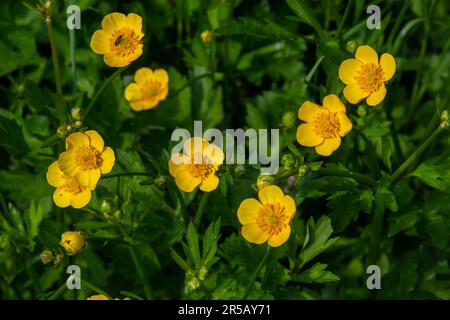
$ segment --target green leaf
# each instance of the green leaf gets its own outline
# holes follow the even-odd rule
[[[389,189],[382,187],[381,187],[376,191],[375,196],[375,200],[382,206],[389,209],[395,213],[398,209],[398,205],[396,200],[396,196]]]
[[[38,236],[40,229],[40,225],[46,214],[46,209],[45,202],[41,201],[37,203],[35,201],[31,201],[30,206],[25,212],[24,220],[27,227],[27,233],[29,248],[31,251],[34,249],[35,243],[34,239]]]
[[[372,209],[373,205],[373,202],[375,198],[372,191],[368,190],[362,190],[359,196],[359,206],[363,212],[364,211],[366,213],[370,213]]]
[[[391,237],[395,235],[401,231],[409,229],[413,227],[416,223],[418,219],[418,214],[417,210],[412,212],[408,213],[398,216],[393,217],[389,227],[388,236],[389,237]]]
[[[202,260],[203,264],[206,264],[213,258],[217,251],[217,243],[219,239],[219,236],[221,221],[220,217],[217,221],[210,224],[204,234],[202,244]]]
[[[192,222],[188,226],[186,238],[190,252],[191,252],[193,260],[196,266],[198,266],[201,264],[201,260],[199,244],[199,239],[198,234]]]
[[[321,39],[324,40],[328,38],[327,34],[325,33],[316,17],[315,16],[312,9],[309,6],[306,1],[302,0],[286,0],[287,4],[296,15],[304,22],[313,27]]]
[[[190,268],[187,262],[172,248],[170,248],[170,253],[173,259],[184,271],[188,271]]]
[[[18,158],[24,157],[29,151],[28,145],[26,144],[21,127],[18,124],[15,120],[6,118],[3,114],[0,114],[0,146],[4,147],[8,153]]]
[[[327,206],[331,209],[330,219],[331,218],[333,229],[338,232],[342,232],[352,221],[357,221],[359,214],[359,208],[357,204],[359,199],[359,195],[355,193],[344,193],[335,193],[332,197]]]
[[[338,276],[331,272],[326,270],[327,264],[315,263],[310,269],[306,270],[300,274],[292,276],[293,281],[305,283],[323,283],[339,281],[340,279]]]
[[[446,155],[446,156],[433,157],[423,163],[419,165],[415,171],[410,174],[416,177],[426,184],[432,187],[441,191],[445,191],[450,189],[450,156]]]

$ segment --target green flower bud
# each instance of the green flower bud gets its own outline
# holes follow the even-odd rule
[[[191,270],[186,271],[186,275],[187,279],[190,279],[196,277],[196,274],[194,270],[190,269]]]
[[[441,124],[440,124],[443,129],[448,128],[450,124],[448,111],[446,110],[442,112],[441,117]]]
[[[365,106],[361,105],[359,105],[357,109],[357,114],[361,117],[365,117],[367,113],[367,108]]]
[[[213,37],[213,34],[209,31],[207,30],[203,32],[202,31],[201,36],[202,41],[204,44],[208,44],[212,41]]]
[[[358,46],[356,41],[348,41],[346,45],[346,50],[350,53],[355,53]]]
[[[297,163],[297,160],[295,156],[291,154],[286,154],[282,156],[281,163],[285,170],[289,171],[296,167]]]
[[[285,112],[282,117],[282,126],[288,129],[294,127],[296,118],[294,112],[290,111],[286,112]]]
[[[263,189],[263,188],[272,184],[274,184],[273,183],[275,179],[273,176],[269,175],[260,175],[257,180],[256,184],[258,189],[259,190]]]
[[[83,125],[82,121],[77,121],[72,125],[76,128],[81,128]]]
[[[307,165],[303,165],[299,167],[298,174],[301,178],[302,177],[308,172],[308,168]]]
[[[109,201],[105,200],[104,199],[101,203],[101,204],[100,208],[102,213],[109,213],[111,210],[111,203]]]
[[[66,136],[67,132],[67,126],[65,125],[60,126],[57,130],[57,133],[58,137],[63,138]]]
[[[198,274],[199,279],[202,281],[204,281],[206,278],[209,270],[208,269],[206,266],[202,266],[199,271]]]
[[[199,279],[195,277],[188,281],[186,285],[189,291],[194,291],[200,287],[201,283]]]
[[[83,113],[83,109],[78,107],[75,107],[71,109],[71,116],[72,120],[77,121],[81,120]]]
[[[54,257],[52,252],[49,250],[44,250],[40,255],[41,261],[45,264],[47,264],[53,261]]]

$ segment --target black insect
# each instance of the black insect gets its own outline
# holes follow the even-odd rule
[[[115,40],[114,45],[115,43],[115,46],[121,45],[120,44],[122,40],[122,35],[121,35]]]

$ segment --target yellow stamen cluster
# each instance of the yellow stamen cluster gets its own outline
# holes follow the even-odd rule
[[[270,236],[279,234],[289,223],[289,218],[286,211],[285,207],[278,203],[273,204],[264,204],[258,213],[256,220],[256,224],[265,232]]]
[[[314,130],[317,134],[325,139],[331,139],[339,136],[340,123],[336,112],[322,112],[316,115],[312,123]]]
[[[354,77],[360,88],[364,91],[370,94],[371,93],[377,91],[379,87],[383,84],[384,80],[384,73],[382,68],[378,65],[372,63],[368,63],[362,65],[360,69]]]

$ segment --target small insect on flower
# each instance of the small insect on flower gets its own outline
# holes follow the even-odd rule
[[[62,234],[60,243],[64,248],[66,251],[68,255],[73,255],[79,252],[79,251],[83,249],[86,243],[85,238],[81,232],[79,231],[69,231]]]
[[[358,47],[355,55],[356,59],[348,59],[342,62],[339,69],[339,77],[346,86],[343,91],[344,96],[350,103],[355,104],[366,98],[366,101],[369,106],[375,106],[379,104],[383,101],[386,94],[386,88],[385,83],[393,77],[396,69],[396,63],[394,57],[388,53],[384,53],[379,60],[376,51],[368,45]]]
[[[240,205],[237,211],[237,215],[240,222],[243,226],[241,230],[242,236],[248,241],[252,243],[261,244],[267,241],[270,246],[275,247],[281,246],[288,240],[291,233],[291,229],[290,224],[296,213],[296,205],[292,197],[284,194],[281,188],[274,185],[270,185],[260,190],[258,194],[259,201],[253,198],[245,199]]]
[[[173,154],[169,160],[168,165],[170,174],[175,177],[175,181],[178,188],[185,192],[192,192],[198,185],[201,191],[209,192],[215,190],[219,184],[219,179],[215,174],[224,160],[224,155],[222,150],[214,144],[210,144],[205,140],[199,137],[194,137],[189,139],[184,143],[183,148],[184,153]]]
[[[155,107],[163,100],[167,97],[169,89],[168,82],[169,84],[169,77],[167,72],[163,69],[159,69],[153,70],[149,68],[141,68],[134,74],[134,81],[127,86],[125,90],[125,98],[130,104],[131,108],[135,111],[139,111],[151,109]]]
[[[75,178],[72,183],[77,182],[80,186],[94,190],[101,175],[108,173],[112,170],[115,162],[115,155],[113,150],[109,147],[105,147],[103,139],[95,130],[90,130],[83,133],[79,132],[73,133],[66,139],[66,151],[60,154],[58,161],[59,168],[66,176]]]
[[[323,106],[321,106],[309,101],[304,102],[299,109],[298,115],[299,119],[307,122],[300,125],[297,130],[296,137],[299,144],[309,147],[315,147],[316,152],[320,155],[325,156],[330,156],[334,151],[338,149],[341,143],[341,138],[350,132],[352,128],[352,124],[346,114],[346,107],[336,95],[332,94],[324,97],[323,102]]]
[[[143,48],[142,39],[144,35],[142,31],[142,19],[138,14],[131,13],[126,16],[122,13],[115,12],[105,16],[102,22],[102,29],[95,31],[90,42],[90,46],[95,53],[103,55],[103,59],[108,66],[115,67],[121,67],[126,66],[140,57],[143,52]]]

